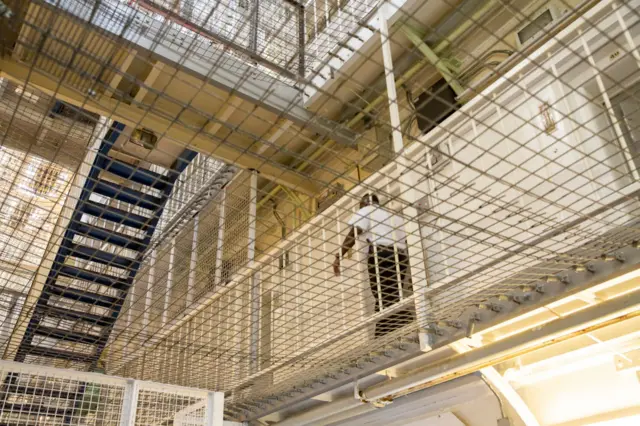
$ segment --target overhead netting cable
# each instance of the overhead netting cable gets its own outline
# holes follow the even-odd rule
[[[18,7],[1,36],[10,47],[2,65],[2,194],[0,237],[2,336],[6,356],[15,355],[31,319],[78,200],[109,122],[125,126],[109,154],[138,172],[153,171],[155,181],[147,185],[102,171],[95,177],[166,201],[158,218],[142,205],[94,193],[89,200],[159,224],[146,250],[133,250],[75,235],[72,242],[141,262],[129,287],[123,291],[64,276],[58,283],[74,290],[79,297],[54,296],[53,307],[85,314],[84,319],[46,318],[33,345],[42,351],[57,349],[81,355],[98,354],[108,373],[225,391],[231,417],[245,419],[260,411],[259,402],[280,398],[405,345],[415,345],[421,332],[434,335],[448,328],[464,328],[479,309],[499,309],[499,302],[533,299],[541,285],[561,280],[568,271],[587,271],[592,261],[620,261],[620,251],[638,244],[638,154],[640,6],[637,1],[560,1],[539,8],[529,2],[449,2],[378,3],[345,1],[269,2],[54,1],[37,0]],[[368,228],[391,227],[392,243],[371,245],[374,235],[356,235],[353,249],[340,252],[365,194],[376,194],[380,205]],[[125,277],[134,268],[103,261],[95,255],[67,262],[92,271]],[[105,228],[108,234],[144,238],[141,232],[103,216],[82,216],[80,223]],[[191,201],[231,163],[241,169],[197,207]],[[167,194],[152,186],[173,177],[172,168],[184,153],[197,152]],[[86,369],[96,367],[76,360],[54,360],[32,353],[25,361]],[[153,146],[133,143],[132,129],[146,129],[158,137]],[[84,325],[89,315],[115,318],[112,325]],[[77,338],[79,334],[106,337],[103,349]],[[380,19],[389,21],[389,37],[381,36]],[[382,49],[391,55],[392,68],[383,64]],[[102,306],[85,298],[99,293]],[[333,273],[337,253],[340,275]]]

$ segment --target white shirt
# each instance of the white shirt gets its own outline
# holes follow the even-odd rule
[[[395,246],[399,249],[406,250],[406,234],[404,230],[404,221],[398,216],[384,209],[377,205],[370,205],[362,208],[353,215],[347,223],[351,226],[356,227],[362,230],[362,234],[357,236],[366,239],[369,243],[373,243],[379,246]]]

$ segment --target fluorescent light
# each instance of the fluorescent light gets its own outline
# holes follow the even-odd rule
[[[624,417],[616,419],[601,422],[591,423],[584,426],[636,426],[640,425],[640,415],[636,415],[634,416]]]

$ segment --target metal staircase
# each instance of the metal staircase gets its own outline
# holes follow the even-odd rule
[[[176,180],[197,153],[185,149],[165,174],[141,168],[110,156],[113,145],[124,128],[122,124],[114,122],[100,146],[65,233],[14,360],[21,362],[29,361],[33,356],[85,363],[90,370],[94,370],[120,312],[129,289],[132,285]]]

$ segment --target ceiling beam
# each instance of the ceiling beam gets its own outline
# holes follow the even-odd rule
[[[274,126],[269,134],[266,138],[266,143],[261,144],[256,151],[256,154],[262,155],[268,148],[275,145],[280,137],[290,128],[293,123],[291,121],[282,119],[276,126]]]
[[[162,71],[164,65],[162,62],[156,61],[153,66],[143,83],[140,87],[134,98],[134,102],[138,103],[142,103],[149,90],[153,85]]]
[[[125,58],[123,62],[118,68],[119,68],[114,74],[112,78],[109,83],[109,86],[106,93],[110,94],[115,93],[123,77],[127,72],[129,68],[136,56],[138,52],[134,49],[132,49],[127,52],[127,56]]]
[[[216,135],[222,126],[222,123],[227,121],[236,110],[238,109],[242,102],[242,99],[234,96],[230,96],[216,115],[215,120],[211,120],[206,124],[204,129],[206,133]]]
[[[465,90],[458,80],[454,71],[450,69],[447,63],[432,49],[424,42],[424,36],[418,33],[417,31],[407,24],[403,24],[400,28],[407,37],[424,56],[438,71],[446,81],[457,96],[460,96]]]
[[[249,150],[251,146],[246,146],[246,141],[240,140],[233,134],[224,139],[205,134],[200,124],[181,122],[180,118],[156,109],[144,110],[105,96],[90,97],[77,91],[61,85],[59,81],[53,79],[38,70],[5,58],[0,61],[0,74],[20,83],[27,82],[53,97],[132,127],[145,127],[171,142],[212,156],[227,163],[246,169],[258,169],[263,177],[310,196],[317,194],[321,188],[306,176],[284,165],[267,162],[258,155]]]

